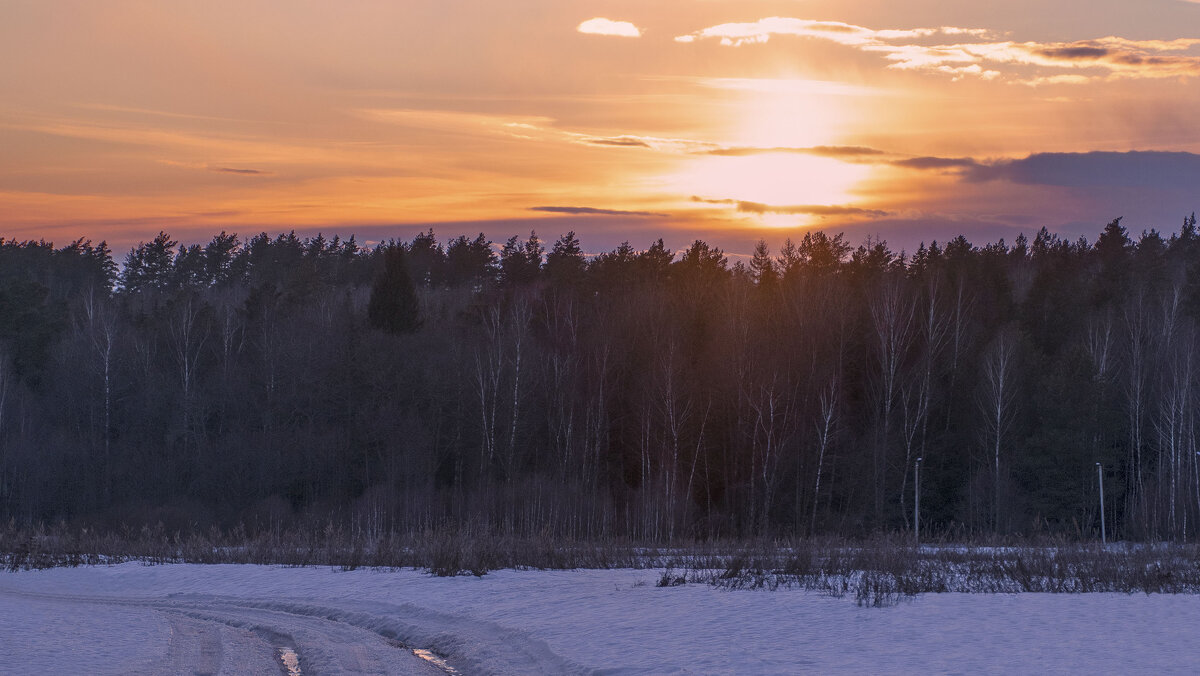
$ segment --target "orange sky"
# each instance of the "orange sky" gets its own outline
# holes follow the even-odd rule
[[[536,227],[547,240],[575,228],[590,251],[665,236],[678,246],[697,236],[744,253],[759,236],[775,242],[813,228],[879,235],[901,247],[962,232],[981,242],[1047,226],[1066,235],[1093,235],[1116,215],[1131,229],[1173,229],[1200,201],[1200,4],[1178,0],[977,3],[790,0],[664,0],[659,2],[359,0],[341,3],[304,0],[173,2],[0,0],[0,236],[66,241],[80,236],[109,240],[118,253],[164,228],[183,241],[205,241],[217,230],[326,232],[373,241],[432,225],[442,237],[483,230],[496,241]]]

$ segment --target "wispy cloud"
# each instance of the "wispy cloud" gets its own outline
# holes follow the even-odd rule
[[[499,131],[509,132],[513,130],[537,130],[546,125],[552,124],[554,119],[542,116],[520,116],[484,113],[467,111],[435,109],[367,108],[351,111],[356,115],[365,119],[413,128],[424,129],[446,130],[458,132],[493,133]]]
[[[641,37],[642,31],[632,23],[625,21],[616,21],[601,17],[597,17],[581,22],[577,27],[578,32],[586,34],[625,37]]]
[[[570,131],[557,131],[564,139],[572,142],[586,145],[603,146],[623,148],[642,148],[665,152],[686,154],[691,153],[703,153],[721,148],[718,144],[693,139],[660,137],[628,134],[624,135],[603,137]]]
[[[256,169],[214,165],[202,162],[192,162],[164,159],[160,159],[157,163],[169,166],[227,174],[251,176],[268,176],[273,175],[273,172]]]
[[[788,36],[829,41],[866,52],[881,54],[892,69],[922,71],[946,74],[956,79],[966,77],[994,79],[1007,74],[998,69],[1007,68],[1011,80],[1033,85],[1082,83],[1101,78],[1166,78],[1200,76],[1200,55],[1192,54],[1200,39],[1186,38],[1171,40],[1135,40],[1114,36],[1070,42],[1031,42],[997,41],[994,33],[985,29],[946,27],[878,30],[846,23],[781,17],[768,17],[755,22],[721,24],[675,38],[677,42],[689,43],[712,38],[727,46],[767,43],[773,36]],[[1014,67],[1071,70],[1075,73],[1050,75],[1015,72]],[[924,44],[932,37],[957,37],[958,41],[945,44]]]
[[[895,166],[912,169],[921,170],[962,169],[980,166],[979,162],[972,158],[950,158],[927,156],[893,160],[889,163]]]
[[[736,146],[718,148],[702,151],[703,154],[719,156],[731,156],[735,157],[777,153],[801,154],[853,161],[862,158],[874,158],[888,154],[884,151],[873,148],[861,146],[822,146],[800,147],[771,147]]]
[[[205,167],[210,171],[218,173],[222,173],[242,175],[253,175],[257,176],[270,174],[269,172],[253,169],[225,167]]]
[[[651,81],[673,81],[686,82],[712,89],[771,94],[800,95],[862,96],[875,96],[884,92],[878,88],[833,81],[801,78],[749,77],[740,78],[722,77],[661,76],[642,78]]]
[[[537,206],[528,208],[530,211],[565,214],[580,215],[628,216],[647,217],[668,217],[669,215],[664,213],[643,211],[632,211],[574,206]]]
[[[816,38],[854,46],[867,46],[893,40],[924,38],[937,35],[963,35],[984,36],[990,33],[985,29],[950,27],[922,28],[902,30],[875,30],[847,23],[834,21],[822,21],[775,16],[748,23],[727,23],[710,27],[674,39],[678,42],[688,43],[703,39],[719,39],[722,45],[735,46],[766,43],[773,36],[778,35]]]
[[[739,212],[757,214],[811,215],[818,216],[857,216],[878,217],[887,216],[889,212],[880,210],[841,205],[773,205],[751,201],[728,199],[708,199],[697,196],[692,196],[691,201],[699,203],[718,205],[731,205]]]
[[[593,145],[625,147],[632,147],[651,148],[652,146],[645,140],[634,137],[611,137],[609,138],[597,137],[583,139],[585,143]]]
[[[607,137],[589,136],[573,132],[561,132],[571,140],[578,143],[619,148],[639,148],[679,154],[742,157],[769,154],[796,154],[830,158],[853,162],[873,162],[891,153],[878,149],[862,146],[821,145],[817,146],[726,146],[711,142],[682,138],[672,138],[632,135],[624,135]]]
[[[909,45],[872,45],[863,48],[867,51],[882,53],[894,69],[939,71],[992,77],[1001,74],[990,67],[1017,66],[1093,71],[1089,73],[1067,73],[1071,77],[1048,81],[1045,77],[1019,78],[1034,84],[1053,83],[1080,83],[1099,78],[1172,78],[1184,76],[1200,76],[1200,56],[1183,53],[1200,44],[1200,39],[1156,40],[1137,41],[1112,36],[1097,39],[1068,42],[989,42],[931,46]]]

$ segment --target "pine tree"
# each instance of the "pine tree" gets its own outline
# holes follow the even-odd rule
[[[772,288],[778,280],[778,274],[773,260],[770,255],[768,247],[764,240],[759,240],[754,250],[754,254],[750,264],[750,272],[755,282],[762,288]]]
[[[556,286],[568,286],[578,284],[583,277],[586,266],[586,261],[582,252],[579,241],[574,232],[570,231],[556,241],[551,251],[546,258],[545,271],[552,284]]]
[[[393,334],[411,333],[420,327],[419,306],[413,283],[409,275],[405,249],[401,246],[393,244],[382,249],[383,268],[374,280],[368,305],[368,319],[373,327]]]

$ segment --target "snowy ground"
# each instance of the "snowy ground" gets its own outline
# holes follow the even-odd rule
[[[724,591],[697,584],[657,589],[658,571],[498,571],[483,577],[435,578],[416,571],[337,571],[326,568],[174,565],[148,566],[134,564],[0,574],[0,673],[43,674],[287,674],[280,656],[294,650],[302,674],[369,673],[446,673],[443,669],[414,655],[413,649],[433,651],[460,673],[533,674],[586,673],[617,674],[966,673],[1194,673],[1200,670],[1200,596],[1088,595],[926,595],[890,608],[860,608],[849,598],[836,599],[805,591]]]

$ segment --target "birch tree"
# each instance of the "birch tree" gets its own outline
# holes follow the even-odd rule
[[[1013,418],[1016,393],[1017,351],[1017,336],[1015,330],[1009,327],[1000,331],[985,354],[982,368],[980,408],[981,408],[985,446],[989,454],[993,480],[992,495],[992,525],[998,533],[1001,529],[1001,470],[1002,454]]]
[[[882,524],[894,408],[900,384],[901,374],[913,329],[914,309],[901,277],[890,276],[885,278],[869,301],[869,308],[875,340],[875,354],[878,367],[875,394],[879,422],[873,447],[874,491],[874,504],[877,524]]]

